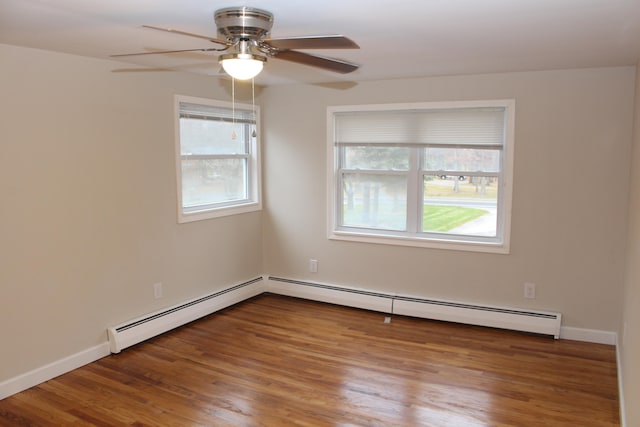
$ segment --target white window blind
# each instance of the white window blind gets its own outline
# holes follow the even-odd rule
[[[253,211],[261,209],[260,192],[260,168],[258,136],[259,107],[252,105],[228,103],[200,98],[176,95],[176,172],[178,188],[178,222],[187,222]]]
[[[255,115],[253,111],[239,108],[218,107],[209,105],[204,105],[185,102],[179,102],[179,110],[180,118],[196,119],[217,121],[255,124]]]
[[[447,146],[497,148],[503,146],[505,123],[505,109],[501,107],[488,107],[484,108],[466,108],[439,110],[372,111],[342,112],[335,114],[335,145],[369,145],[406,146],[417,145],[428,146],[449,145]]]
[[[511,194],[512,188],[515,104],[513,100],[488,100],[482,101],[435,102],[408,104],[341,106],[328,107],[329,170],[327,175],[329,192],[328,233],[331,239],[425,247],[508,253],[509,247]]]

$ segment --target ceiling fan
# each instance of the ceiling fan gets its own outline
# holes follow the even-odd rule
[[[240,80],[250,79],[259,74],[268,58],[275,58],[311,66],[343,74],[349,73],[358,69],[358,65],[341,60],[304,53],[295,49],[359,49],[358,45],[350,39],[341,35],[291,37],[287,38],[268,38],[273,22],[273,15],[268,11],[247,7],[230,7],[217,10],[214,14],[218,38],[171,29],[145,25],[143,27],[207,40],[223,47],[144,52],[113,55],[115,57],[201,51],[206,52],[221,52],[218,60],[229,75]]]

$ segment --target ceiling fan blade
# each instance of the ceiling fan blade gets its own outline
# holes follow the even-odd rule
[[[110,57],[122,57],[135,56],[143,55],[166,54],[172,53],[191,52],[201,52],[218,51],[222,51],[227,49],[207,48],[202,48],[198,49],[189,49],[175,50],[163,51],[141,52],[136,53],[118,54],[110,55]]]
[[[353,40],[341,35],[328,35],[326,36],[311,36],[284,38],[272,39],[266,39],[262,42],[279,49],[358,49],[359,47]]]
[[[169,68],[119,68],[117,69],[112,69],[111,72],[114,73],[136,73],[157,72],[171,72],[176,71]]]
[[[151,29],[183,35],[193,37],[204,39],[215,43],[227,46],[231,45],[231,43],[227,41],[217,39],[213,37],[202,35],[187,32],[168,28],[165,28],[147,25],[142,25],[142,27]]]
[[[352,72],[358,69],[359,66],[348,62],[336,59],[317,56],[293,50],[285,50],[277,53],[274,57],[278,59],[281,59],[306,65],[312,66],[339,73],[344,74]]]

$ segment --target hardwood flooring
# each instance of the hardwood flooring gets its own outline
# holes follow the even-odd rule
[[[5,426],[115,426],[119,425],[150,426],[494,426],[619,426],[615,347],[563,340],[505,331],[395,316],[390,323],[384,323],[385,314],[272,295],[262,295],[49,381],[0,401],[0,425]]]

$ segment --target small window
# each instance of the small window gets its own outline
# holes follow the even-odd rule
[[[259,109],[250,105],[240,104],[232,104],[205,99],[181,96],[176,96],[176,140],[178,195],[178,222],[186,222],[253,211],[261,210],[259,156],[257,136],[259,132],[258,125]]]
[[[513,132],[514,100],[497,101],[330,107],[328,111],[329,130],[329,218],[329,237],[334,239],[504,253],[508,253],[513,156]]]

